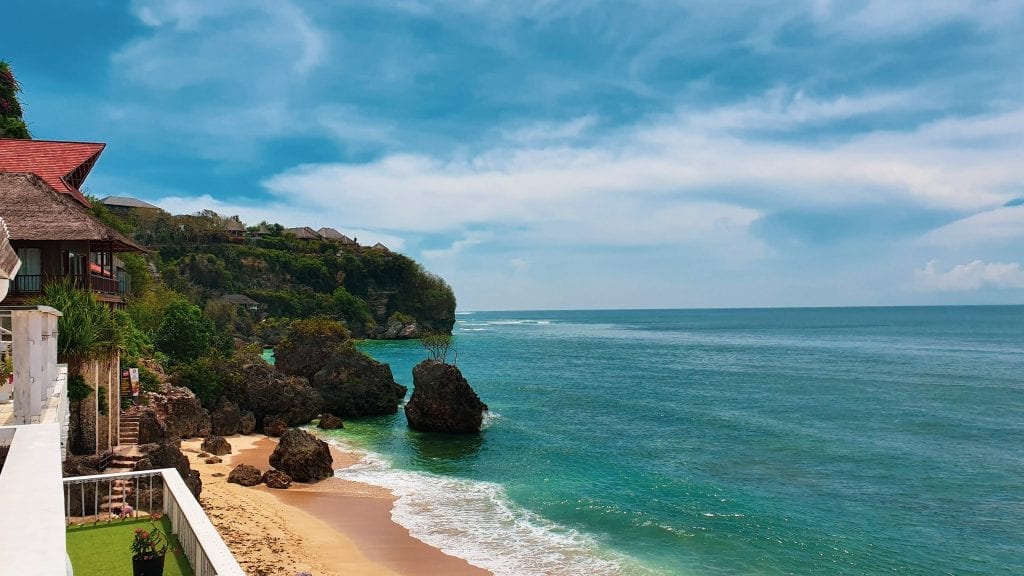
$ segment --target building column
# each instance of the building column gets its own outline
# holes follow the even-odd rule
[[[35,310],[17,310],[12,312],[12,354],[14,358],[14,415],[16,424],[26,424],[38,421],[41,415],[43,390],[45,386],[43,369],[44,347],[42,338],[43,330],[43,313]]]

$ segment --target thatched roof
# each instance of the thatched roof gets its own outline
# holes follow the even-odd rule
[[[225,230],[230,231],[245,231],[245,227],[240,221],[233,218],[231,218],[226,221],[224,226]]]
[[[323,238],[329,240],[333,240],[345,245],[355,244],[357,242],[333,228],[327,227],[322,227],[316,232]]]
[[[141,246],[98,220],[71,196],[54,190],[37,175],[24,173],[0,173],[0,217],[7,222],[12,240],[51,241],[76,241],[111,242],[113,252],[146,252]]]
[[[390,252],[390,251],[386,246],[379,242],[372,246],[373,249],[381,250],[386,252]]]
[[[294,234],[298,239],[320,239],[321,237],[319,233],[308,227],[288,228],[284,229],[285,234],[286,233]]]
[[[0,217],[0,279],[8,279],[13,278],[20,266],[20,262],[16,252],[10,244],[8,238],[8,233],[5,221]]]

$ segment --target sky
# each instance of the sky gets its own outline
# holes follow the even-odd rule
[[[135,196],[180,214],[209,208],[252,224],[265,220],[289,226],[334,227],[366,244],[383,243],[414,258],[453,284],[461,310],[973,304],[1024,303],[1024,0],[759,0],[513,1],[451,0],[167,0],[109,1],[7,0],[0,50],[24,87],[25,118],[36,139],[103,141],[108,146],[85,186],[93,196]]]

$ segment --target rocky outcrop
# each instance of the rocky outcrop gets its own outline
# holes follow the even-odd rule
[[[225,375],[222,390],[225,396],[238,404],[241,410],[253,412],[257,430],[262,430],[268,417],[278,417],[284,419],[290,427],[309,423],[322,412],[322,399],[319,393],[303,378],[284,375],[266,362],[257,354],[242,351],[235,355],[229,362],[225,363]]]
[[[242,412],[239,421],[239,433],[243,435],[252,434],[256,427],[256,421],[254,413],[249,410]]]
[[[268,488],[279,489],[287,489],[291,484],[293,480],[289,475],[279,470],[272,469],[263,474],[262,481]]]
[[[192,471],[188,458],[181,452],[179,439],[174,438],[158,443],[140,445],[138,449],[151,463],[154,468],[175,468],[198,500],[201,492],[201,482],[198,471]]]
[[[223,461],[220,457],[216,456],[212,456],[210,457],[205,459],[204,462],[206,464],[218,464],[223,462]]]
[[[479,398],[456,366],[426,359],[413,369],[414,387],[412,397],[404,408],[410,428],[425,431],[453,433],[470,433],[479,432],[487,406]]]
[[[329,413],[323,413],[318,422],[318,428],[327,430],[344,428],[344,424],[341,418]]]
[[[262,480],[262,472],[257,468],[247,464],[239,464],[228,474],[227,482],[249,487],[260,484]]]
[[[288,423],[282,419],[273,417],[267,419],[264,427],[264,431],[267,436],[276,437],[281,437],[288,429]]]
[[[200,401],[192,391],[186,388],[174,386],[167,386],[162,393],[149,393],[149,402],[155,413],[157,418],[166,430],[167,437],[189,438],[198,437],[204,437],[210,434],[211,426],[209,413],[202,406]]]
[[[231,445],[221,436],[214,435],[204,439],[201,445],[201,449],[205,452],[218,456],[232,453]]]
[[[99,474],[100,472],[99,468],[102,455],[86,455],[82,456],[69,454],[63,462],[63,477],[78,476],[83,476]]]
[[[274,349],[275,367],[286,374],[310,378],[325,365],[332,355],[334,349],[350,340],[350,333],[340,322],[318,318],[291,321],[286,335]]]
[[[238,405],[226,398],[221,398],[216,408],[210,413],[211,429],[211,434],[219,436],[230,436],[239,433],[242,413]]]
[[[152,406],[144,406],[138,405],[130,408],[126,416],[138,418],[139,426],[139,431],[137,441],[138,444],[157,443],[168,439],[169,435],[166,427],[160,417]]]
[[[401,317],[394,315],[387,320],[386,326],[381,326],[377,327],[373,334],[373,338],[388,340],[401,340],[418,338],[422,335],[422,331],[419,325],[415,319],[410,317]]]
[[[291,429],[284,433],[269,460],[271,466],[287,474],[294,480],[300,482],[315,482],[333,476],[333,458],[327,444],[303,430],[297,429]]]
[[[408,390],[395,382],[389,365],[377,362],[348,344],[335,349],[333,354],[324,367],[314,374],[310,382],[322,397],[324,410],[341,417],[357,417],[390,414],[397,412],[398,406]]]

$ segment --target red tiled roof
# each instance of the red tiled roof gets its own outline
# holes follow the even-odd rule
[[[89,202],[79,189],[106,145],[102,143],[96,143],[9,139],[0,138],[0,173],[7,172],[34,173],[55,190],[68,194],[85,206],[89,206]]]

